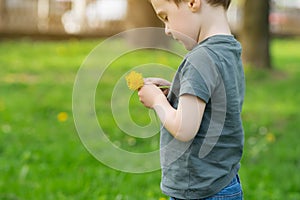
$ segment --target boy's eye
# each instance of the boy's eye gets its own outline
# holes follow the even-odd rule
[[[168,16],[166,15],[161,15],[160,17],[163,22],[167,22],[168,20]]]
[[[159,14],[158,16],[163,22],[167,22],[168,20],[168,16],[163,14]]]

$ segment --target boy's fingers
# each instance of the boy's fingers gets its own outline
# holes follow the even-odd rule
[[[157,78],[149,77],[150,78],[145,78],[144,80],[145,84],[150,84],[148,83],[154,84],[158,86],[166,85],[170,85],[170,82],[166,80],[161,78]]]
[[[154,78],[144,78],[144,83],[147,84],[155,84],[155,82],[156,82]]]
[[[167,96],[169,92],[169,89],[164,89],[163,92],[165,96]]]

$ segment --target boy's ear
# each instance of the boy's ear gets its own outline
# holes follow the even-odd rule
[[[201,0],[189,0],[188,3],[188,5],[190,9],[192,12],[196,12],[200,9],[201,5]]]

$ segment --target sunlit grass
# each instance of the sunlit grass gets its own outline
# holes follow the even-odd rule
[[[72,115],[72,90],[77,71],[84,60],[91,50],[101,42],[96,40],[87,41],[35,42],[28,40],[17,40],[15,41],[2,41],[0,51],[0,199],[95,199],[99,200],[126,199],[131,200],[138,199],[157,200],[166,198],[161,192],[159,187],[160,179],[160,171],[138,175],[120,172],[103,165],[91,156],[80,141],[75,128]],[[273,72],[246,70],[247,86],[243,115],[245,131],[245,152],[240,173],[243,185],[246,200],[265,199],[300,199],[300,174],[296,172],[300,169],[298,137],[300,128],[299,104],[300,100],[299,90],[300,80],[300,40],[292,39],[280,39],[272,41]],[[137,152],[145,152],[157,149],[159,145],[159,135],[146,139],[134,138],[123,133],[115,123],[109,106],[104,109],[102,105],[110,105],[111,91],[115,83],[121,79],[124,74],[134,66],[143,63],[159,63],[176,68],[181,60],[162,52],[148,52],[133,52],[116,60],[103,76],[102,85],[97,88],[96,100],[96,111],[100,122],[105,118],[105,123],[101,124],[113,142],[125,149]],[[135,93],[129,103],[132,109],[133,120],[142,125],[149,123],[148,111],[140,105]],[[166,78],[170,80],[171,76]]]

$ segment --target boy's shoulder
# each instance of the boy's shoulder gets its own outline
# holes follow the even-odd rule
[[[184,71],[189,69],[187,68],[193,68],[202,74],[208,75],[211,77],[217,77],[221,74],[224,74],[223,71],[226,70],[240,69],[242,68],[241,59],[241,45],[233,36],[229,35],[216,35],[205,40],[199,44],[187,54],[182,64],[179,69],[179,71]]]
[[[200,43],[186,55],[186,59],[188,60],[201,59],[209,57],[213,59],[214,60],[218,58],[225,58],[229,55],[239,56],[241,55],[241,46],[239,42],[235,39],[233,35],[215,35],[206,39]]]

